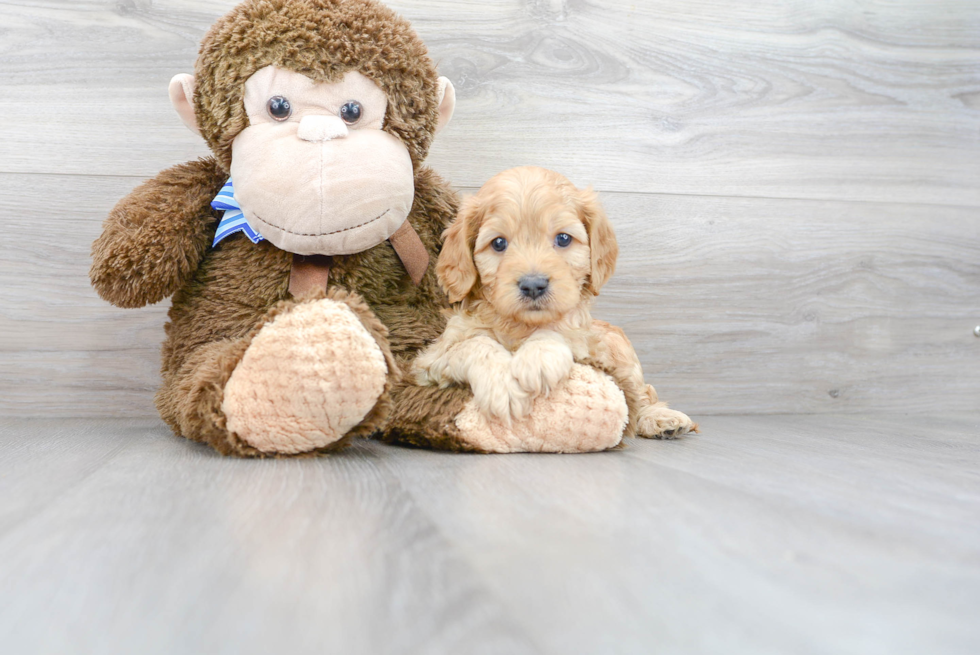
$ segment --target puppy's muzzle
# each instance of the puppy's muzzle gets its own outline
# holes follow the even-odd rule
[[[537,274],[522,276],[518,281],[518,286],[521,292],[522,296],[531,300],[536,300],[542,296],[547,292],[549,284],[549,278],[543,275]]]

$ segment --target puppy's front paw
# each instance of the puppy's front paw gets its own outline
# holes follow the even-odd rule
[[[518,349],[511,361],[511,373],[521,388],[533,398],[543,394],[546,395],[568,376],[574,362],[573,353],[566,343],[554,340],[529,340]]]
[[[446,362],[430,349],[419,354],[412,364],[411,372],[419,386],[446,386],[450,380],[448,374]]]
[[[470,383],[475,403],[486,416],[499,418],[508,424],[511,419],[519,419],[526,415],[530,410],[532,399],[517,383],[507,366],[494,366],[492,367],[482,367],[471,376]]]
[[[441,379],[429,369],[415,365],[412,369],[412,374],[414,375],[416,382],[419,386],[435,386],[440,384]]]
[[[637,436],[646,438],[667,439],[674,439],[692,431],[697,431],[697,425],[684,413],[670,409],[662,405],[650,405],[641,409],[637,420]]]

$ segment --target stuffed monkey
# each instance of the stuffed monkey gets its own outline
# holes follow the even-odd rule
[[[434,136],[451,119],[456,95],[448,80],[438,77],[425,47],[405,21],[375,0],[246,0],[215,24],[204,37],[194,75],[178,75],[170,84],[171,101],[182,120],[206,141],[214,156],[173,167],[138,187],[114,207],[93,247],[92,285],[104,299],[120,307],[140,307],[173,296],[162,354],[162,385],[155,398],[158,411],[176,434],[208,444],[221,453],[242,456],[292,456],[333,451],[357,436],[377,436],[387,441],[460,451],[490,451],[474,433],[488,427],[474,424],[467,387],[420,387],[406,374],[415,353],[438,337],[445,325],[446,300],[433,274],[443,233],[457,212],[457,197],[442,179],[422,165]],[[622,393],[605,374],[590,368],[584,378],[541,403],[541,415],[585,416],[589,424],[575,450],[602,450],[620,443],[626,410]],[[519,438],[504,450],[549,450],[546,420],[531,439]]]

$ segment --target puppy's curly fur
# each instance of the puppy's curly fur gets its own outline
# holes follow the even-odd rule
[[[455,383],[469,383],[478,406],[485,414],[507,422],[525,417],[536,397],[547,394],[567,378],[574,363],[590,364],[610,375],[623,390],[629,409],[628,436],[674,438],[697,428],[689,418],[659,402],[655,388],[645,383],[638,357],[622,330],[605,322],[592,320],[590,311],[593,299],[614,271],[618,250],[614,231],[592,189],[579,190],[561,175],[535,166],[508,170],[492,178],[476,195],[465,202],[455,222],[447,230],[437,266],[438,280],[456,306],[441,337],[415,360],[414,371],[419,383],[446,387]]]

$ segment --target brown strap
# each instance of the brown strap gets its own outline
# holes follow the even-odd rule
[[[322,255],[312,255],[306,256],[294,254],[290,276],[289,291],[295,299],[316,288],[326,289],[333,257]],[[420,284],[429,264],[429,254],[417,233],[407,219],[402,225],[389,239],[393,247],[416,286]]]
[[[315,289],[326,289],[332,260],[331,256],[319,255],[304,256],[293,254],[289,285],[289,291],[295,299]]]
[[[390,242],[416,286],[420,284],[429,264],[429,255],[427,250],[416,232],[407,219],[389,239]]]

